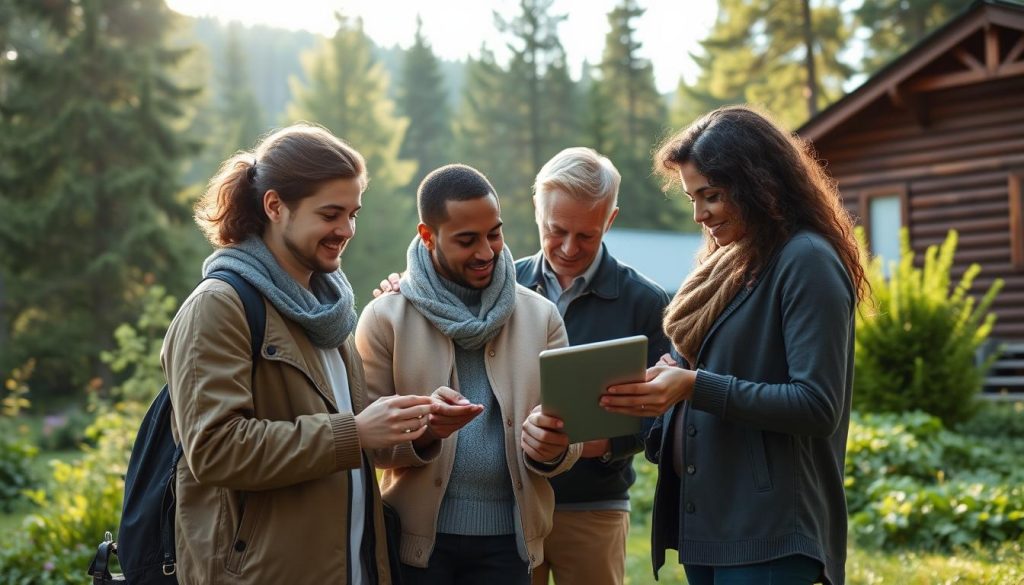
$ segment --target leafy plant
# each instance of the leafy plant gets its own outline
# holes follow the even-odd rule
[[[985,402],[979,408],[973,417],[956,426],[956,431],[969,435],[983,437],[1024,439],[1024,402],[1003,403]]]
[[[36,486],[37,480],[32,471],[31,462],[39,450],[29,440],[28,429],[23,425],[15,424],[14,419],[24,409],[31,405],[27,397],[29,390],[27,382],[31,376],[35,363],[30,359],[26,364],[13,370],[3,385],[8,394],[2,399],[2,412],[0,412],[0,511],[10,512],[15,503],[24,499],[24,492]]]
[[[963,435],[946,430],[937,418],[918,412],[903,415],[887,414],[854,415],[851,419],[846,462],[846,487],[851,531],[861,542],[875,546],[892,545],[947,549],[975,542],[996,543],[1024,536],[1024,473],[1020,453],[1024,452],[1024,441],[1012,439],[992,439]]]
[[[135,326],[124,325],[117,330],[118,348],[103,357],[115,371],[131,372],[126,380],[110,394],[121,399],[113,403],[93,397],[93,406],[97,413],[95,421],[86,431],[86,437],[94,446],[83,446],[84,456],[74,463],[54,462],[52,476],[46,490],[33,490],[30,494],[38,509],[26,519],[22,532],[14,535],[0,550],[0,584],[38,583],[42,585],[80,583],[90,560],[105,531],[115,531],[120,519],[125,474],[132,445],[140,422],[150,401],[163,383],[159,368],[160,343],[176,303],[159,287],[152,287],[146,296],[145,307]]]
[[[981,364],[976,361],[977,352],[990,334],[996,315],[989,310],[1004,281],[998,278],[978,301],[968,294],[981,267],[972,263],[955,286],[951,286],[950,273],[957,242],[957,233],[951,230],[942,246],[930,246],[925,253],[923,266],[917,268],[907,229],[901,230],[901,256],[898,263],[890,263],[890,276],[886,277],[882,258],[872,258],[865,268],[873,293],[862,300],[857,314],[854,407],[862,411],[897,412],[920,410],[933,414],[949,425],[968,419],[977,407],[975,397],[982,385],[984,374],[996,356],[992,355]],[[868,257],[861,230],[859,235],[863,259]]]

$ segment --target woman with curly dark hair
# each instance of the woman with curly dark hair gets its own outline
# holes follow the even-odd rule
[[[655,154],[655,168],[670,182],[678,181],[694,205],[694,220],[703,227],[706,243],[695,267],[666,310],[663,325],[675,351],[647,373],[647,382],[612,387],[601,401],[607,410],[639,416],[661,415],[647,442],[647,457],[660,468],[654,506],[652,553],[655,571],[664,563],[665,549],[676,549],[691,585],[733,583],[844,583],[847,518],[843,476],[852,389],[855,311],[858,295],[867,287],[853,234],[853,221],[842,207],[837,188],[803,142],[749,107],[724,107],[710,113],[666,141]]]

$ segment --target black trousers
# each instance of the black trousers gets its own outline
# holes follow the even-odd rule
[[[488,536],[476,536],[445,534],[437,534],[434,549],[426,569],[402,564],[402,585],[530,585],[529,565],[520,558],[514,535]]]

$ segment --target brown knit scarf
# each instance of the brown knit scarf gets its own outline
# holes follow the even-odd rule
[[[663,320],[663,329],[677,350],[694,368],[697,355],[704,339],[714,322],[740,290],[744,282],[743,262],[749,258],[746,243],[742,240],[716,250],[687,278],[666,309]]]

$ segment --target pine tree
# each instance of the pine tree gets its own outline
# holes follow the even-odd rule
[[[581,118],[581,142],[602,153],[610,152],[611,148],[612,134],[610,127],[612,105],[601,85],[595,77],[595,68],[585,60],[581,68],[581,78],[579,84],[579,93],[584,96],[583,111]]]
[[[633,21],[645,12],[634,0],[622,0],[608,15],[609,29],[600,66],[601,75],[596,84],[599,95],[592,98],[607,103],[608,146],[606,152],[621,173],[619,225],[625,227],[677,230],[691,227],[688,210],[679,198],[667,199],[662,193],[659,181],[652,175],[650,153],[655,143],[665,132],[667,117],[666,106],[654,83],[653,67],[648,60],[640,58],[638,54],[642,46],[637,37]]]
[[[0,242],[6,318],[10,349],[4,348],[0,372],[33,356],[39,361],[32,387],[43,394],[77,391],[93,376],[110,377],[98,361],[99,351],[111,345],[111,332],[131,314],[140,281],[156,279],[182,292],[188,249],[180,242],[190,223],[188,207],[178,199],[177,178],[181,159],[192,151],[177,134],[183,106],[197,91],[178,86],[169,74],[186,51],[169,48],[165,40],[174,18],[161,0],[97,1],[20,4],[25,44],[13,47],[19,58],[8,68],[13,79],[4,97],[0,131]]]
[[[414,43],[406,53],[402,69],[402,83],[398,89],[400,112],[410,120],[400,152],[401,158],[417,161],[417,171],[409,186],[410,190],[414,190],[425,175],[436,168],[449,162],[452,148],[452,138],[451,119],[446,90],[438,59],[422,34],[422,19],[418,16]]]
[[[672,117],[677,122],[691,120],[698,115],[727,103],[751,103],[763,106],[790,127],[794,127],[843,94],[842,85],[854,71],[839,58],[851,38],[837,0],[823,0],[812,6],[806,4],[807,0],[783,0],[767,3],[744,0],[720,0],[717,19],[708,38],[702,41],[703,55],[698,61],[704,68],[694,90],[682,87],[677,100],[677,110]],[[813,59],[813,71],[808,71],[808,40]],[[814,109],[808,106],[808,95],[818,95]]]
[[[488,175],[500,195],[507,244],[517,256],[533,253],[538,245],[530,187],[538,170],[554,154],[563,148],[574,145],[579,137],[576,88],[567,71],[564,50],[557,36],[557,28],[566,16],[550,14],[551,0],[520,0],[518,15],[509,20],[495,13],[495,25],[506,37],[511,57],[507,68],[499,67],[490,52],[482,48],[480,59],[472,59],[467,67],[467,75],[457,133],[459,152],[466,162],[475,166]]]
[[[241,43],[239,23],[232,23],[228,29],[225,50],[225,69],[220,81],[221,95],[220,119],[223,126],[223,134],[220,146],[221,160],[239,149],[251,149],[266,129],[262,111],[253,93],[248,70],[248,63]]]
[[[408,119],[397,116],[395,103],[387,97],[389,80],[383,66],[373,58],[371,42],[364,32],[361,20],[352,21],[337,13],[338,29],[333,36],[303,58],[308,85],[292,78],[293,100],[286,109],[290,121],[304,120],[320,124],[356,148],[365,157],[370,179],[357,225],[357,233],[343,257],[343,267],[355,290],[358,302],[370,299],[370,292],[387,273],[405,268],[405,251],[415,232],[415,193],[407,189],[416,167],[415,161],[401,160],[398,153],[408,124]]]

